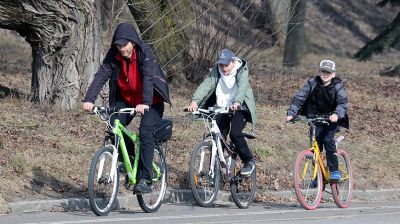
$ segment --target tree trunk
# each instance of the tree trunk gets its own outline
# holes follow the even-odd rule
[[[287,37],[285,43],[284,55],[283,62],[283,66],[284,70],[289,70],[299,65],[300,63],[301,54],[303,50],[304,44],[304,24],[306,8],[306,0],[291,0],[290,9],[290,17],[288,25]]]
[[[183,65],[182,64],[183,59],[189,50],[188,39],[185,35],[185,27],[182,27],[186,24],[190,17],[190,0],[181,0],[177,1],[173,0],[148,0],[140,1],[126,0],[130,11],[137,22],[137,24],[141,34],[141,38],[152,46],[163,69],[167,71],[167,77],[171,76],[175,73],[182,70]]]
[[[97,3],[99,1],[77,0],[9,0],[0,2],[0,27],[17,31],[32,46],[32,90],[31,88],[32,99],[36,101],[49,101],[58,105],[63,109],[71,109],[76,107],[82,95],[86,90],[102,59],[101,46],[100,24]]]
[[[273,19],[274,24],[272,24],[272,25],[274,32],[277,32],[276,36],[277,40],[277,44],[280,46],[283,46],[287,35],[287,29],[288,21],[289,17],[288,12],[290,9],[290,0],[270,0],[271,16]]]

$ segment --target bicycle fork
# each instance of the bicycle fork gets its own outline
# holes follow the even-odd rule
[[[112,183],[114,180],[115,182],[114,177],[116,170],[118,158],[118,152],[117,148],[114,145],[108,144],[107,143],[106,147],[111,147],[113,148],[112,161],[111,169],[109,175],[108,180],[107,178],[107,183]],[[105,154],[100,157],[98,172],[96,180],[99,181],[99,180],[103,175],[105,158]]]

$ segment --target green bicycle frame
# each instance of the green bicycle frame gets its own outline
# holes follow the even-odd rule
[[[126,169],[129,181],[129,184],[134,185],[136,184],[137,180],[136,178],[137,174],[138,167],[140,155],[140,140],[137,134],[135,134],[130,131],[121,123],[119,119],[116,119],[114,123],[115,125],[113,131],[119,140],[116,144],[117,150],[119,145],[121,149],[125,168]],[[135,145],[135,149],[134,162],[133,166],[132,166],[126,146],[124,138],[123,133],[131,139]],[[152,167],[154,174],[152,181],[157,181],[161,175],[160,169],[153,161]]]

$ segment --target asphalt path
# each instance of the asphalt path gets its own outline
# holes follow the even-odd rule
[[[216,204],[214,207],[206,208],[199,207],[193,204],[163,204],[159,211],[155,213],[144,213],[139,207],[128,210],[117,210],[112,212],[107,216],[98,217],[90,211],[53,212],[12,213],[0,216],[0,224],[68,224],[75,223],[79,224],[96,223],[113,224],[117,223],[154,224],[166,224],[170,223],[179,224],[185,224],[200,223],[204,224],[225,223],[243,223],[247,224],[258,223],[278,223],[283,224],[322,223],[349,224],[353,223],[358,224],[400,223],[400,201],[371,201],[369,202],[361,201],[352,203],[349,208],[343,209],[337,208],[334,203],[323,203],[316,210],[310,211],[305,210],[296,204],[257,204],[247,209],[239,209],[232,203]]]

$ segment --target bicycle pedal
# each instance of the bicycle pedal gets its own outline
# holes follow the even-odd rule
[[[129,183],[129,179],[127,175],[125,177],[125,181],[124,185],[125,189],[129,191],[133,191],[134,186],[130,184]]]
[[[133,190],[132,191],[133,195],[144,195],[144,193],[142,192],[137,192]]]
[[[129,191],[133,191],[134,186],[129,184],[129,183],[125,184],[124,185],[125,189]]]

